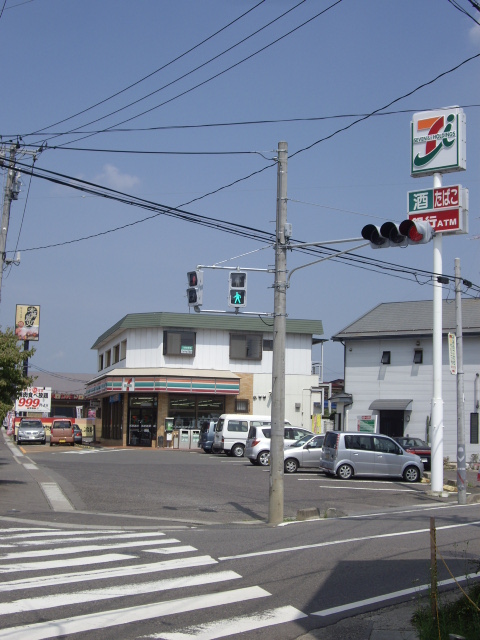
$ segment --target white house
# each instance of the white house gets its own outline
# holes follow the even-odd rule
[[[394,437],[408,435],[430,441],[430,424],[433,387],[432,355],[433,301],[382,303],[337,333],[332,339],[345,345],[345,393],[337,401],[337,407],[342,406],[339,429],[357,429],[360,419],[366,425],[376,424],[377,431]],[[467,462],[473,454],[480,454],[478,425],[479,403],[480,348],[480,299],[463,299],[462,306],[465,413],[464,418]],[[455,301],[443,301],[443,339],[442,392],[444,404],[444,455],[455,461],[457,452],[457,381],[450,371],[447,337],[449,332],[456,332]]]
[[[101,408],[102,440],[128,445],[164,442],[165,430],[172,426],[193,429],[202,421],[214,419],[223,413],[240,413],[271,414],[273,335],[273,320],[248,316],[168,313],[159,312],[128,314],[99,337],[91,348],[98,352],[98,375],[87,384],[87,396]],[[312,374],[312,346],[324,332],[321,321],[287,319],[285,363],[286,378],[285,417],[293,424],[310,428],[312,415],[323,408],[322,390],[318,386],[318,376]]]

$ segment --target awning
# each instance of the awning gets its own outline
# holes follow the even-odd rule
[[[128,393],[135,392],[207,394],[238,395],[240,391],[240,380],[239,376],[229,371],[170,368],[142,369],[120,368],[105,373],[92,380],[87,384],[86,393],[86,398],[95,398],[120,393]]]
[[[370,404],[369,409],[378,411],[383,410],[411,410],[411,404],[413,403],[413,399],[377,399]]]

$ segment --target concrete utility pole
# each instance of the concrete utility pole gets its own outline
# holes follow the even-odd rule
[[[287,164],[288,146],[286,142],[279,142],[278,147],[276,226],[275,261],[274,307],[273,351],[272,374],[272,397],[270,467],[269,504],[268,524],[277,525],[283,522],[284,508],[284,432],[285,410],[285,358],[287,269],[285,231],[285,227],[287,219]]]
[[[433,291],[433,334],[432,338],[433,346],[433,389],[431,413],[431,489],[433,494],[443,494],[443,432],[444,428],[443,419],[444,412],[442,390],[442,378],[443,374],[442,359],[443,322],[442,317],[442,284],[437,280],[442,273],[442,233],[435,233],[433,239],[433,270],[434,274]],[[434,173],[434,189],[442,187],[442,174]]]
[[[5,252],[9,223],[11,203],[14,198],[13,189],[15,178],[15,165],[16,145],[12,145],[10,148],[10,157],[4,196],[2,220],[0,232],[0,301],[1,299],[1,291],[5,261]]]
[[[466,460],[465,443],[464,382],[463,359],[463,334],[462,311],[461,286],[462,282],[461,277],[460,258],[455,258],[455,297],[456,319],[456,338],[457,386],[457,478],[458,504],[466,505]]]

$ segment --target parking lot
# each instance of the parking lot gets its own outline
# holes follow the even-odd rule
[[[268,514],[269,488],[269,467],[254,466],[246,458],[233,458],[220,454],[206,454],[198,450],[173,450],[94,447],[88,444],[74,447],[31,445],[21,445],[21,452],[57,482],[77,510],[128,513],[157,518],[214,524],[266,522]],[[320,517],[377,513],[383,509],[421,508],[438,502],[457,503],[456,493],[451,493],[447,499],[429,496],[429,482],[411,484],[394,479],[355,478],[347,480],[326,476],[313,468],[284,476],[284,519],[295,519],[299,509],[318,509]],[[477,492],[477,472],[469,471],[468,476],[469,492]],[[455,478],[455,470],[445,471],[445,479]]]

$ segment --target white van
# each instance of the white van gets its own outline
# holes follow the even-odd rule
[[[250,427],[271,425],[271,415],[222,414],[219,419],[215,427],[215,432],[212,450],[217,453],[223,452],[230,456],[241,457],[244,455],[245,445]],[[289,422],[285,421],[285,426],[291,426]]]

